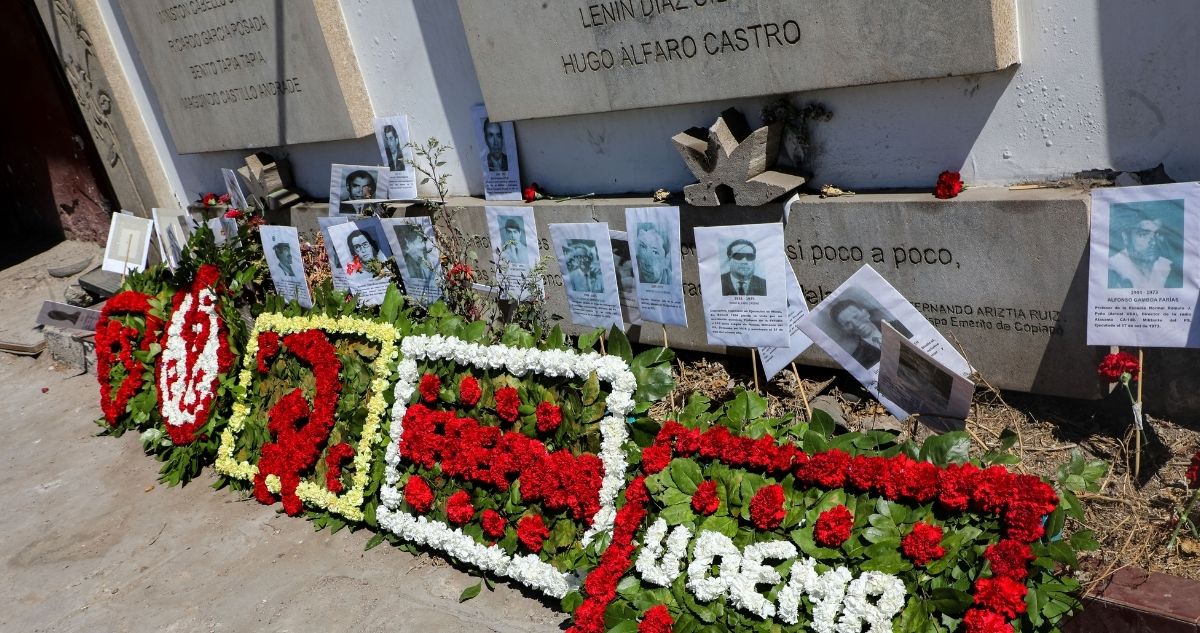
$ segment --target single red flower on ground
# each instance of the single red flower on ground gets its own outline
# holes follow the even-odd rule
[[[465,524],[474,517],[475,510],[471,503],[470,495],[465,491],[460,490],[452,495],[447,501],[446,506],[447,517],[453,523],[459,525]]]
[[[853,516],[845,505],[837,505],[821,514],[815,524],[814,529],[814,536],[817,543],[825,547],[837,547],[850,538],[853,521]]]
[[[469,375],[465,375],[460,381],[459,386],[459,402],[467,406],[474,406],[479,400],[482,393],[478,381],[473,377]]]
[[[1123,375],[1128,373],[1131,380],[1137,380],[1140,368],[1137,357],[1127,352],[1119,352],[1114,354],[1109,354],[1102,360],[1097,369],[1098,376],[1110,383],[1121,381]]]
[[[666,606],[661,604],[650,608],[644,613],[643,618],[638,627],[638,633],[672,633],[674,623]]]
[[[549,537],[549,532],[544,523],[540,515],[523,516],[518,522],[517,529],[518,540],[530,551],[536,553],[541,551],[544,540]]]
[[[536,428],[539,433],[550,433],[557,429],[561,423],[562,419],[561,409],[557,406],[547,401],[544,401],[538,405],[535,413],[536,417]]]
[[[938,177],[934,196],[940,199],[948,199],[956,197],[963,189],[963,183],[959,172],[943,171]]]
[[[499,539],[503,537],[507,526],[507,520],[495,510],[491,509],[485,509],[481,516],[481,522],[484,533],[491,538],[495,539]]]
[[[785,498],[783,488],[778,484],[772,484],[759,489],[751,500],[750,505],[750,517],[753,524],[761,530],[773,530],[781,524],[787,513],[784,507]]]
[[[941,558],[945,555],[945,550],[940,545],[943,535],[943,531],[940,527],[919,521],[914,526],[912,531],[902,539],[901,545],[903,553],[916,565],[920,566]]]
[[[405,487],[405,501],[415,510],[420,513],[425,513],[429,511],[433,502],[433,495],[432,491],[424,479],[416,475],[412,475],[409,479]]]
[[[1188,487],[1193,489],[1200,488],[1200,452],[1196,452],[1192,457],[1191,462],[1187,470],[1185,475],[1188,482]]]
[[[691,499],[691,505],[694,510],[705,515],[710,515],[716,511],[719,507],[720,501],[717,495],[717,482],[714,480],[708,480],[701,483],[697,488]]]
[[[427,403],[434,403],[438,398],[441,386],[440,378],[436,375],[431,373],[425,373],[420,380],[418,389],[423,401]]]
[[[1026,586],[1020,582],[1006,577],[1001,576],[990,578],[979,578],[975,584],[974,600],[976,605],[998,613],[1011,620],[1026,612],[1027,608],[1025,601],[1027,590]]]
[[[1004,539],[987,548],[984,555],[990,564],[993,576],[1002,576],[1022,581],[1028,574],[1028,563],[1035,558],[1029,545],[1015,540]]]
[[[538,187],[537,183],[533,183],[523,188],[523,200],[528,203],[536,201],[539,197]]]
[[[519,395],[517,389],[512,387],[503,387],[495,391],[496,411],[499,417],[505,421],[512,422],[518,417],[520,402]]]
[[[1012,627],[1004,617],[997,613],[980,609],[969,609],[963,619],[964,633],[1012,633]]]

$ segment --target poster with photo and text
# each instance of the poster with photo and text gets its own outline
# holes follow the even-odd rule
[[[350,290],[348,274],[343,263],[335,249],[330,246],[333,242],[329,231],[332,227],[349,222],[351,217],[341,216],[318,217],[317,221],[323,237],[331,274],[331,282],[334,289],[343,292]]]
[[[1199,298],[1197,275],[1200,269],[1200,182],[1097,189],[1092,191],[1092,218],[1090,248],[1087,345],[1150,347],[1200,347],[1200,326],[1194,318]]]
[[[883,331],[878,391],[896,407],[888,411],[896,418],[903,419],[917,414],[925,424],[938,431],[961,430],[969,413],[975,386],[972,381],[950,369],[910,341],[888,322],[882,322]]]
[[[382,163],[388,170],[386,194],[390,200],[415,200],[417,196],[417,171],[412,167],[413,155],[412,148],[408,146],[410,141],[409,120],[407,115],[385,117],[377,117],[374,121],[375,132]]]
[[[790,331],[788,347],[758,347],[758,355],[764,370],[764,376],[768,382],[811,346],[812,342],[800,328],[800,322],[808,313],[808,307],[794,270],[789,261],[785,263],[785,278],[787,285],[788,326]]]
[[[631,261],[637,283],[637,293],[640,315],[643,321],[668,325],[688,326],[682,283],[682,261],[680,245],[680,219],[678,207],[643,207],[626,209],[626,231],[629,243]]]
[[[787,302],[788,292],[784,268],[790,266],[784,251],[783,225],[779,223],[748,225],[700,227],[695,228],[696,249],[703,300],[707,338],[710,344],[743,347],[787,347],[790,341]]]
[[[389,172],[386,168],[375,166],[332,164],[331,169],[329,195],[329,216],[355,217],[372,213],[378,215],[383,208],[382,203],[387,200],[387,190],[389,179]]]
[[[187,214],[184,210],[152,208],[152,216],[161,258],[173,272],[178,267],[183,255],[187,242],[187,234],[184,228]]]
[[[103,270],[123,275],[133,272],[138,272],[145,269],[150,248],[153,226],[152,220],[121,212],[112,215],[102,266]]]
[[[969,377],[973,370],[961,355],[908,300],[869,265],[865,265],[815,307],[800,322],[800,329],[836,362],[849,372],[894,415],[900,417],[905,411],[878,390],[878,384],[883,342],[883,325],[888,324],[917,347],[960,376]]]
[[[327,250],[336,253],[338,261],[345,273],[349,289],[357,297],[360,305],[378,305],[383,302],[388,287],[392,281],[389,276],[375,273],[372,268],[392,258],[390,246],[379,218],[375,216],[328,226]]]
[[[299,239],[298,230],[294,227],[285,226],[263,225],[259,230],[265,257],[276,292],[287,301],[296,301],[305,309],[313,307],[313,301],[306,277]]]
[[[609,230],[610,244],[612,252],[619,290],[623,321],[630,325],[639,325],[643,323],[641,319],[637,293],[637,282],[629,246],[628,234],[624,231]]]
[[[554,251],[563,279],[563,283],[572,322],[579,325],[608,329],[613,326],[623,328],[620,294],[607,223],[592,222],[588,223],[550,224],[549,228]]]
[[[399,270],[406,294],[425,304],[433,303],[443,296],[439,283],[443,276],[440,253],[431,219],[423,216],[384,218],[380,220]]]
[[[485,105],[477,105],[471,109],[477,147],[481,148],[479,156],[484,183],[485,200],[522,200],[521,182],[518,163],[515,128],[511,121],[500,122],[493,121],[488,117]]]
[[[485,213],[492,247],[491,258],[495,266],[497,285],[502,289],[502,298],[510,298],[522,301],[535,297],[541,298],[545,296],[544,285],[541,279],[534,279],[532,273],[540,258],[537,232],[533,207],[515,206],[486,206]]]

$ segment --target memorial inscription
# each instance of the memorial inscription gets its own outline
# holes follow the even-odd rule
[[[541,0],[459,0],[459,6],[489,112],[498,120],[534,118],[746,97],[835,87],[996,71],[1019,62],[1015,0],[903,0],[899,2],[844,0],[834,3],[811,0],[614,0],[547,3]],[[538,38],[513,37],[522,32],[538,32]],[[527,76],[539,76],[539,82],[520,81]],[[786,68],[789,72],[769,72],[769,68]]]
[[[345,31],[338,3],[332,0],[301,0],[284,5],[266,0],[151,0],[117,0],[178,149],[184,153],[353,138],[371,133],[372,110]]]

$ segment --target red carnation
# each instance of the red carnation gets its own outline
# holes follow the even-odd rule
[[[452,495],[447,501],[446,506],[446,511],[448,519],[453,523],[459,525],[465,524],[473,518],[475,510],[471,503],[470,495],[465,491],[460,490]]]
[[[818,544],[827,547],[837,547],[850,538],[853,521],[853,514],[843,505],[838,505],[820,514],[814,528],[814,537]]]
[[[562,416],[561,409],[557,406],[544,400],[536,409],[536,428],[539,433],[550,433],[557,429],[562,420]]]
[[[1029,545],[1015,540],[1006,539],[988,547],[984,554],[991,566],[992,575],[1006,577],[1016,580],[1022,580],[1028,575],[1028,563],[1035,558]]]
[[[518,540],[530,551],[536,553],[541,551],[544,540],[549,537],[549,532],[544,523],[541,515],[530,515],[520,519],[517,526],[517,532]]]
[[[230,194],[226,193],[218,195],[217,202],[220,204],[226,205],[231,202],[231,198]]]
[[[672,454],[670,446],[665,444],[654,444],[642,450],[642,469],[648,475],[654,474],[660,472],[668,466],[672,458]]]
[[[279,351],[280,347],[280,337],[276,332],[268,331],[263,331],[258,336],[258,349],[256,355],[256,359],[258,371],[266,374],[269,370],[269,363]]]
[[[1109,354],[1102,360],[1097,369],[1098,375],[1109,383],[1122,382],[1124,374],[1129,374],[1129,380],[1137,380],[1140,368],[1137,357],[1127,352],[1120,352],[1113,354]]]
[[[935,197],[942,199],[948,199],[956,197],[963,189],[963,183],[959,172],[943,171],[938,177],[935,189]]]
[[[1026,612],[1025,596],[1027,592],[1026,586],[1018,581],[1001,576],[990,578],[981,578],[976,581],[974,596],[975,604],[1002,615],[1011,620]]]
[[[535,182],[525,187],[522,192],[523,201],[528,203],[533,202],[541,198],[538,184]]]
[[[416,475],[412,475],[409,479],[405,487],[405,500],[413,509],[422,514],[428,512],[432,506],[433,500],[433,495],[432,491],[424,479]]]
[[[226,211],[223,217],[227,219],[239,219],[243,216],[243,212],[237,209],[231,209]]]
[[[943,531],[940,527],[922,522],[917,522],[910,533],[902,539],[901,546],[903,553],[916,565],[920,566],[941,558],[945,555],[945,549],[940,545],[943,535]]]
[[[214,193],[207,193],[203,195],[201,202],[204,206],[216,206],[219,202],[219,197]]]
[[[674,623],[666,606],[659,604],[647,610],[644,614],[643,618],[638,627],[638,633],[672,633]]]
[[[1200,452],[1197,452],[1192,456],[1190,465],[1185,474],[1185,476],[1188,482],[1188,487],[1193,489],[1200,488]]]
[[[795,470],[796,478],[805,483],[825,489],[834,489],[844,487],[846,480],[847,470],[851,462],[851,456],[844,451],[835,448],[825,452],[814,454],[805,462],[797,460]]]
[[[481,518],[481,522],[484,533],[491,538],[496,539],[503,537],[507,524],[507,520],[501,515],[493,509],[485,509],[482,513]]]
[[[961,512],[967,509],[971,499],[971,494],[976,476],[982,471],[976,466],[968,462],[963,464],[950,464],[938,472],[939,503],[947,509]]]
[[[750,517],[755,526],[762,530],[773,530],[781,524],[787,513],[784,507],[785,498],[783,488],[778,484],[772,484],[759,489],[751,500],[750,505]]]
[[[460,381],[459,386],[459,402],[469,407],[476,405],[482,394],[478,381],[473,377],[469,375],[465,375]]]
[[[512,422],[516,420],[520,403],[519,395],[517,389],[512,387],[503,387],[495,391],[496,411],[499,417],[508,422]]]
[[[963,619],[964,633],[1012,633],[1012,627],[1004,617],[997,613],[980,609],[969,609]]]
[[[691,499],[691,505],[694,510],[705,515],[710,515],[716,511],[719,507],[720,503],[717,493],[717,482],[714,480],[708,480],[701,483],[697,488]]]
[[[421,378],[419,384],[419,391],[422,398],[426,403],[434,403],[438,398],[441,386],[440,378],[436,375],[431,373],[426,373]]]

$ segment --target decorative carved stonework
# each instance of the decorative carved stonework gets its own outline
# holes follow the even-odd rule
[[[249,193],[265,211],[281,211],[299,202],[304,196],[303,192],[294,189],[288,159],[276,159],[266,152],[259,152],[245,157],[246,165],[236,170],[249,184]]]
[[[733,203],[746,207],[760,206],[782,197],[804,183],[803,177],[769,169],[774,166],[779,149],[781,125],[777,123],[762,127],[751,132],[743,115],[735,109],[724,110],[710,129],[694,128],[673,136],[672,142],[699,182],[685,187],[684,194],[687,203],[694,206],[718,206],[725,203]]]

